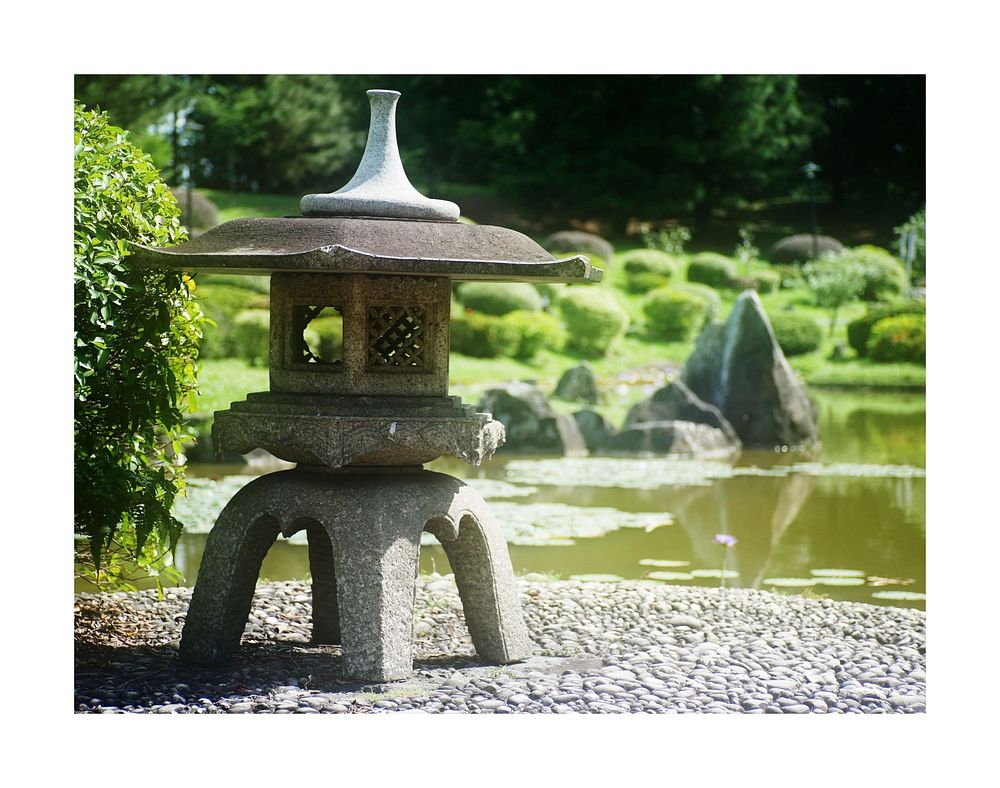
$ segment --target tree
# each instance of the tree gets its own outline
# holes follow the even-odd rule
[[[822,260],[809,263],[804,266],[803,273],[808,287],[813,291],[817,305],[829,309],[831,317],[830,321],[829,336],[833,336],[840,307],[858,298],[864,287],[866,279],[866,271],[863,265],[848,259],[839,259],[833,256],[828,256]]]
[[[181,404],[195,387],[195,363],[203,318],[192,295],[193,283],[181,272],[142,269],[129,264],[130,244],[169,245],[185,238],[176,202],[148,156],[129,142],[127,133],[109,124],[107,115],[75,105],[74,278],[74,528],[89,546],[89,553],[77,554],[82,571],[94,579],[125,582],[126,559],[167,572],[162,559],[175,546],[182,525],[171,515],[172,502],[183,481],[181,445]]]

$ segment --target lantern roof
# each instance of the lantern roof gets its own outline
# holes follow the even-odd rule
[[[186,243],[171,247],[134,247],[136,263],[187,270],[240,274],[264,274],[283,272],[397,274],[500,281],[530,280],[555,282],[600,281],[603,271],[592,266],[585,256],[557,259],[528,237],[511,229],[458,222],[459,206],[448,201],[428,199],[411,186],[403,170],[395,135],[395,106],[400,94],[396,91],[368,90],[371,107],[371,123],[365,152],[354,178],[337,192],[305,195],[301,202],[302,217],[239,219],[227,222]]]

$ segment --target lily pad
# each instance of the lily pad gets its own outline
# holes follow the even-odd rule
[[[806,587],[815,585],[818,581],[817,578],[767,578],[763,580],[763,584],[778,587]]]
[[[782,470],[786,472],[821,477],[863,477],[886,478],[921,478],[926,477],[926,469],[907,465],[885,465],[854,463],[834,463],[830,464],[814,463],[798,463],[790,466],[776,466],[775,470]]]
[[[728,569],[724,570],[718,569],[697,569],[691,570],[691,574],[698,578],[734,579],[739,577],[739,573],[733,570]]]
[[[657,559],[640,559],[638,563],[644,566],[650,566],[672,568],[689,566],[690,561]]]
[[[617,582],[625,579],[615,574],[606,574],[594,573],[592,574],[578,574],[569,576],[569,580],[584,582]]]
[[[878,591],[871,594],[872,598],[889,600],[904,601],[911,601],[926,600],[926,594],[924,593],[896,590]]]
[[[464,479],[472,487],[484,498],[490,500],[513,498],[529,496],[537,493],[537,488],[532,486],[512,484],[498,479],[482,478]]]
[[[577,486],[631,489],[654,489],[665,486],[710,486],[713,479],[733,477],[733,468],[728,463],[666,458],[590,458],[525,459],[508,461],[505,469],[508,480],[520,484],[558,486]]]
[[[861,570],[843,569],[813,569],[809,571],[813,576],[822,577],[864,578],[867,574]]]
[[[664,581],[693,580],[695,575],[685,572],[659,571],[648,572],[646,576],[648,579]]]
[[[864,577],[840,577],[833,576],[821,578],[816,581],[817,585],[828,586],[862,586],[866,583]]]

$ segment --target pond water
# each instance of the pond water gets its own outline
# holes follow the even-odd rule
[[[428,467],[464,478],[482,493],[505,528],[515,572],[584,579],[645,578],[689,585],[745,587],[873,603],[923,607],[925,588],[925,400],[922,394],[819,391],[812,392],[820,408],[823,449],[809,457],[772,452],[744,452],[735,463],[633,458],[564,458],[500,455],[478,470],[457,461],[440,459]],[[251,478],[238,468],[191,466],[188,497],[176,510],[186,527],[175,557],[188,582],[195,582],[208,529],[226,500]],[[265,559],[261,576],[271,580],[302,579],[309,572],[304,533],[289,540],[279,539]],[[450,572],[443,549],[427,535],[420,559],[422,572]],[[714,540],[719,533],[736,537],[736,545],[727,548]]]

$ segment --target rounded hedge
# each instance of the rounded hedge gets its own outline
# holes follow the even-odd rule
[[[714,288],[726,288],[734,286],[738,270],[736,262],[732,259],[720,254],[707,252],[694,255],[689,262],[687,273],[688,281],[707,285]]]
[[[465,307],[484,314],[499,316],[518,310],[537,312],[541,310],[543,305],[541,296],[536,288],[527,283],[468,282],[463,284],[458,293],[458,298]]]
[[[182,423],[186,405],[196,386],[195,366],[203,318],[193,295],[194,281],[180,271],[132,266],[130,245],[168,246],[184,239],[178,206],[149,157],[129,142],[128,133],[109,124],[107,115],[74,104],[74,531],[86,538],[90,556],[78,554],[79,567],[95,580],[110,580],[125,588],[132,569],[111,546],[117,543],[141,567],[157,566],[157,579],[178,576],[164,558],[178,540],[182,524],[170,513],[176,493],[183,485]]]
[[[245,360],[253,366],[267,366],[269,351],[269,311],[265,309],[245,309],[237,313],[234,317],[231,332],[231,337],[236,349],[236,356]]]
[[[605,239],[594,234],[581,231],[561,231],[552,234],[545,239],[544,246],[550,252],[562,254],[583,254],[589,257],[595,256],[601,259],[606,265],[611,263],[613,256],[613,246]]]
[[[566,347],[582,354],[595,357],[606,354],[612,342],[627,330],[629,322],[629,316],[608,289],[595,286],[578,286],[568,288],[559,301],[558,307],[568,333]]]
[[[671,289],[675,291],[682,292],[696,296],[704,300],[708,305],[708,319],[712,320],[719,316],[722,306],[722,302],[721,297],[717,291],[711,287],[703,284],[686,282],[678,282],[671,285]]]
[[[910,300],[880,304],[875,304],[869,307],[865,315],[849,323],[847,329],[848,342],[858,355],[864,357],[868,355],[868,342],[873,326],[879,321],[889,317],[904,315],[924,315],[926,308],[924,301]]]
[[[473,357],[491,358],[503,355],[513,356],[520,344],[520,333],[517,327],[497,316],[474,312],[468,312],[452,317],[450,321],[450,350]]]
[[[268,309],[269,297],[265,294],[234,284],[203,284],[197,290],[199,307],[212,323],[205,326],[200,355],[203,358],[219,358],[244,357],[240,350],[240,343],[233,337],[234,321],[237,314],[246,309]]]
[[[765,294],[774,292],[780,288],[782,284],[782,277],[780,273],[772,270],[764,269],[756,271],[750,275],[751,287],[761,294]]]
[[[640,293],[646,292],[655,288],[665,286],[678,273],[682,263],[676,258],[668,253],[653,249],[637,249],[628,252],[622,256],[623,266],[626,276],[626,289],[631,292]]]
[[[864,284],[860,297],[864,301],[880,301],[902,294],[906,287],[905,268],[901,262],[885,249],[870,245],[864,245],[844,250],[836,259],[855,262],[863,268]]]
[[[696,294],[665,287],[654,290],[647,294],[642,307],[646,317],[648,333],[657,338],[672,341],[681,341],[689,338],[703,327],[709,318],[710,306],[707,300]]]
[[[926,364],[926,315],[909,314],[884,318],[873,325],[867,345],[870,357],[876,362],[889,363],[908,362]]]
[[[562,351],[566,341],[566,330],[560,321],[552,315],[543,312],[539,313],[517,310],[500,318],[509,328],[513,327],[518,335],[517,344],[511,355],[516,358],[524,360],[532,358],[544,347],[556,352]]]
[[[769,317],[777,341],[786,356],[794,356],[812,352],[818,349],[822,342],[822,331],[820,325],[811,317],[791,312],[777,312]]]

